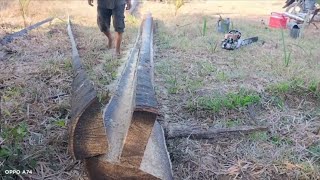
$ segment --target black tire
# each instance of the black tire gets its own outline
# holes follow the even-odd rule
[[[295,14],[303,12],[303,7],[302,3],[298,2],[295,2],[293,3],[287,7],[285,11],[292,14]]]

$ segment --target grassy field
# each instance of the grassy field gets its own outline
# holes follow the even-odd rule
[[[54,21],[30,32],[27,36],[17,39],[13,42],[0,48],[0,52],[7,55],[0,58],[0,92],[1,98],[0,147],[0,179],[86,179],[81,163],[72,159],[67,153],[68,141],[67,127],[70,116],[70,98],[72,77],[71,46],[67,32],[67,18],[69,14],[73,24],[73,28],[81,59],[97,91],[102,104],[106,104],[112,88],[106,87],[117,78],[117,69],[125,60],[125,56],[138,32],[139,22],[135,17],[128,15],[126,19],[127,26],[123,42],[123,59],[112,59],[113,50],[108,50],[106,37],[99,30],[96,23],[96,7],[90,7],[86,1],[31,1],[25,19],[27,25],[33,24],[49,17],[57,17]],[[24,21],[22,17],[18,1],[0,1],[0,37],[24,28]],[[32,175],[6,175],[5,170],[32,170]]]
[[[174,139],[167,142],[173,165],[175,179],[320,179],[320,111],[319,107],[320,83],[319,47],[320,37],[316,35],[319,31],[312,25],[306,28],[301,39],[291,39],[287,30],[270,29],[267,25],[271,11],[281,11],[282,1],[210,1],[206,3],[187,3],[179,9],[176,17],[174,7],[167,4],[161,4],[149,3],[144,5],[144,11],[151,11],[156,20],[155,49],[156,89],[161,110],[161,120],[165,126],[175,123],[186,125],[198,125],[203,127],[226,128],[237,127],[245,125],[258,126],[267,126],[269,131],[263,131],[244,136],[230,136],[226,138],[218,138],[210,140],[192,140],[188,138]],[[259,42],[234,51],[227,51],[220,48],[220,43],[224,35],[216,32],[216,24],[220,14],[223,18],[230,17],[232,21],[232,28],[242,31],[242,38],[259,36]]]
[[[176,11],[173,5],[164,3],[144,2],[140,15],[151,11],[155,20],[155,86],[160,106],[159,119],[166,129],[172,123],[218,128],[236,128],[244,125],[257,126],[267,126],[269,130],[253,133],[246,136],[232,136],[207,140],[194,140],[187,138],[169,139],[167,143],[173,165],[174,179],[320,179],[320,110],[319,106],[320,86],[320,71],[319,31],[312,26],[306,28],[301,39],[291,39],[287,31],[267,28],[268,19],[272,11],[280,12],[283,1],[212,1],[193,3],[186,3]],[[87,1],[31,1],[25,18],[22,17],[18,1],[0,1],[0,37],[24,28],[25,23],[29,25],[49,17],[58,17],[53,22],[31,32],[26,36],[0,48],[0,93],[1,100],[0,131],[0,171],[1,179],[87,179],[81,163],[72,159],[67,152],[67,127],[70,116],[70,99],[72,76],[71,67],[71,47],[66,30],[67,15],[71,16],[80,56],[90,77],[94,83],[102,104],[106,104],[110,95],[114,89],[110,85],[117,77],[117,69],[124,61],[139,28],[140,20],[128,15],[126,17],[126,32],[124,36],[124,58],[117,60],[112,58],[112,50],[105,49],[107,45],[106,38],[100,33],[96,23],[96,9],[87,5]],[[216,23],[219,16],[231,18],[233,28],[241,31],[244,38],[258,36],[259,42],[234,51],[221,50],[220,45],[223,35],[216,32]],[[33,174],[19,177],[3,174],[6,169],[32,170]]]

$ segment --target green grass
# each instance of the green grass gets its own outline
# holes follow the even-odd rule
[[[275,146],[279,147],[285,145],[292,145],[294,142],[292,140],[285,137],[283,137],[278,134],[268,134],[268,132],[256,132],[249,135],[249,139],[251,139],[253,141],[268,142],[274,145]]]
[[[186,82],[186,88],[188,92],[193,93],[197,90],[201,88],[205,85],[203,81],[203,79],[196,79],[192,80],[188,79]]]
[[[158,33],[159,44],[159,48],[166,49],[171,49],[173,45],[174,39],[177,39],[175,38],[169,34],[161,32]]]
[[[236,127],[240,125],[241,124],[241,120],[237,119],[229,119],[225,121],[226,127],[231,128],[232,127]]]
[[[166,83],[168,87],[168,93],[173,94],[177,94],[179,91],[181,89],[179,83],[178,85],[177,75],[172,75],[174,76],[167,76],[166,79]]]
[[[64,119],[59,119],[55,121],[54,124],[59,127],[66,127],[66,120]]]
[[[211,73],[216,71],[216,67],[211,63],[207,61],[200,61],[202,62],[198,62],[196,63],[198,67],[198,71],[199,75],[203,77],[204,76],[206,76],[210,74]]]
[[[268,132],[256,132],[251,134],[250,133],[249,138],[253,141],[267,141],[269,138],[268,134],[266,133]]]
[[[286,46],[287,46],[285,42],[284,31],[285,30],[281,29],[281,36],[283,48],[284,61],[285,67],[288,67],[290,62],[291,62],[291,55],[292,51],[287,52],[287,48]]]
[[[29,135],[28,127],[26,123],[21,123],[16,126],[7,126],[2,125],[1,127],[1,131],[0,136],[3,140],[5,143],[1,145],[0,152],[0,162],[3,162],[3,166],[0,166],[0,175],[4,177],[5,177],[5,173],[4,175],[5,170],[12,169],[22,170],[25,169],[30,169],[34,168],[36,164],[36,160],[26,157],[24,153],[23,152],[24,146],[24,142]]]
[[[70,59],[66,59],[68,60],[65,60],[64,65],[64,69],[67,71],[71,71],[72,69],[72,63]]]
[[[224,71],[220,71],[216,73],[216,76],[217,80],[222,81],[226,81],[230,78],[229,77]]]
[[[130,23],[128,24],[133,25],[138,24],[139,20],[133,15],[130,14],[126,15],[126,19],[125,17],[126,23]]]
[[[243,90],[241,90],[237,93],[229,93],[225,95],[218,95],[206,97],[199,97],[193,105],[194,106],[201,109],[208,110],[214,112],[218,112],[222,110],[223,109],[236,109],[260,102],[260,96],[256,93]],[[193,109],[195,108],[191,107],[189,108]],[[188,104],[191,105],[193,104]]]
[[[294,80],[280,82],[275,84],[269,85],[266,89],[267,91],[277,95],[285,94],[296,93],[301,95],[305,95],[309,93],[312,93],[313,95],[318,96],[319,94],[318,86],[319,82],[314,80],[310,82],[307,82],[301,79],[292,79]]]
[[[203,22],[202,35],[202,36],[206,36],[207,32],[206,34],[207,30],[207,21],[206,17],[204,17]]]
[[[320,143],[316,144],[315,144],[309,147],[308,146],[308,150],[315,156],[318,156],[320,159]]]

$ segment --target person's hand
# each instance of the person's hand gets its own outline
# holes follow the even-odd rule
[[[88,4],[91,6],[93,6],[93,0],[88,0]]]
[[[126,10],[130,10],[132,6],[131,1],[132,0],[127,0],[126,3]]]

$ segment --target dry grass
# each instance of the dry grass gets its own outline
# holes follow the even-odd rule
[[[67,145],[68,141],[67,126],[70,116],[70,101],[72,76],[71,53],[71,47],[66,30],[66,20],[68,13],[72,18],[76,40],[80,54],[88,73],[94,84],[102,103],[106,103],[109,94],[107,86],[117,77],[117,69],[125,59],[116,61],[110,57],[112,50],[105,49],[107,45],[106,38],[100,32],[96,24],[96,8],[89,7],[86,1],[31,1],[27,21],[29,25],[49,17],[58,17],[53,22],[30,32],[27,36],[20,38],[2,48],[1,51],[9,51],[14,53],[0,59],[0,92],[1,96],[0,149],[0,169],[1,179],[77,179],[86,179],[81,163],[72,159],[67,152]],[[23,19],[20,15],[17,1],[8,2],[0,1],[0,36],[23,29]],[[124,58],[132,43],[135,38],[139,22],[135,18],[127,16],[126,33],[124,34],[123,49]],[[4,175],[6,169],[33,170],[32,175]]]
[[[231,137],[227,139],[217,139],[210,141],[198,141],[186,139],[169,140],[168,144],[172,159],[176,179],[320,179],[320,148],[319,89],[318,85],[320,81],[319,48],[320,38],[316,36],[317,30],[312,26],[306,29],[304,37],[299,40],[292,40],[285,31],[285,38],[287,49],[293,53],[288,67],[285,66],[281,35],[281,31],[269,28],[261,22],[262,18],[267,25],[270,12],[281,10],[282,1],[271,1],[261,2],[237,1],[237,6],[233,5],[231,1],[216,1],[205,4],[201,3],[188,3],[180,8],[177,16],[173,18],[174,10],[174,5],[147,3],[144,10],[152,12],[157,21],[158,27],[155,39],[156,47],[155,61],[157,92],[161,107],[162,119],[164,123],[175,122],[214,127],[232,127],[240,125],[268,125],[269,131],[265,133],[261,132],[244,137]],[[216,33],[215,26],[221,12],[223,17],[230,17],[233,22],[233,27],[241,31],[244,37],[259,36],[260,42],[235,51],[226,51],[221,49],[219,45],[224,35]],[[234,108],[222,108],[217,112],[203,107],[200,99],[207,99],[207,104],[213,107],[217,104],[215,100],[231,100],[225,97],[232,93],[236,94],[242,91],[249,91],[260,96],[259,102],[255,102],[248,106],[238,106]],[[207,19],[207,34],[202,36],[203,17]],[[215,43],[218,47],[214,50]]]

